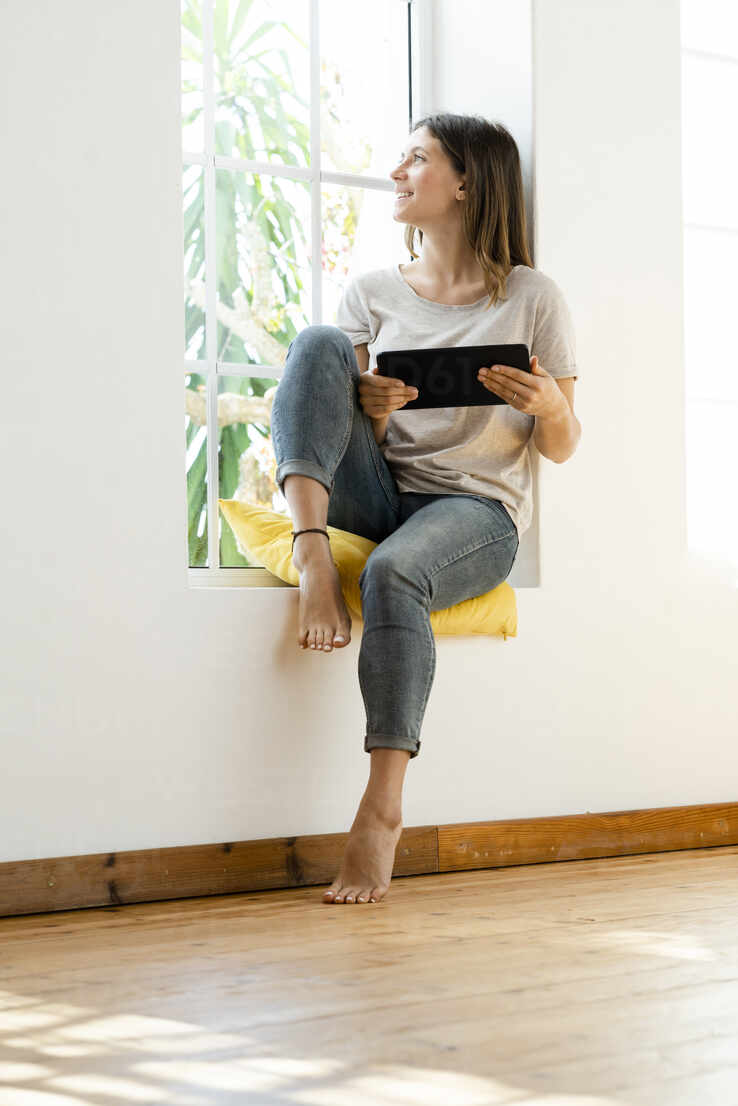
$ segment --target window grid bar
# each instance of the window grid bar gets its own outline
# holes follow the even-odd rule
[[[738,56],[734,55],[727,55],[716,51],[712,51],[691,47],[682,47],[682,55],[686,55],[708,61],[713,61],[730,65],[734,65],[738,64]]]
[[[321,171],[320,94],[320,49],[319,0],[310,0],[310,34],[309,38],[310,62],[310,128],[311,174],[313,178],[310,191],[311,203],[311,271],[312,295],[312,319],[322,323],[322,237],[321,214],[321,182],[323,178]]]
[[[216,189],[214,156],[215,148],[214,115],[214,0],[203,0],[203,74],[205,162],[205,250],[206,304],[206,345],[208,369],[216,367],[218,350],[217,301],[218,275],[216,271],[215,199]],[[208,569],[219,565],[219,541],[220,519],[218,503],[218,419],[217,415],[218,381],[217,372],[208,371],[206,382],[208,564]]]
[[[413,56],[412,39],[413,31],[412,8],[411,0],[407,1],[407,23],[408,77],[408,131],[412,129],[413,106],[412,87],[413,89]]]
[[[408,130],[412,127],[414,117],[419,119],[434,110],[434,100],[432,88],[433,27],[430,6],[425,0],[408,0],[408,11],[411,65],[409,73],[409,88],[410,108]]]
[[[290,179],[311,181],[316,179],[321,182],[341,184],[352,187],[364,187],[392,191],[394,182],[386,178],[379,178],[361,174],[351,174],[336,170],[322,170],[318,173],[309,168],[288,165],[280,162],[265,162],[248,159],[229,158],[223,155],[214,155],[215,168],[223,168],[234,171],[257,173]],[[183,164],[195,164],[203,166],[210,163],[205,155],[185,151],[183,155]]]
[[[717,224],[706,224],[683,221],[683,228],[703,232],[712,232],[734,234],[738,234],[738,226],[723,225]]]

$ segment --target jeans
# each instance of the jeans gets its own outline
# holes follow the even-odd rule
[[[400,492],[374,436],[372,421],[360,405],[358,387],[360,371],[351,341],[344,331],[333,325],[312,325],[303,329],[290,345],[272,407],[271,424],[277,483],[283,494],[284,478],[293,473],[317,479],[329,493],[327,523],[377,542],[359,578],[364,625],[358,661],[358,676],[366,713],[365,751],[382,746],[408,750],[412,759],[419,754],[421,727],[436,667],[436,651],[429,613],[491,591],[510,574],[519,544],[517,529],[501,501],[476,494]]]

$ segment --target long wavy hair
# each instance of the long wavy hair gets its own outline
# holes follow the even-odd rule
[[[503,125],[479,116],[439,113],[426,116],[411,126],[411,133],[424,125],[438,140],[456,172],[466,173],[463,230],[483,271],[486,290],[490,298],[485,311],[500,299],[506,299],[506,278],[513,266],[521,264],[534,268],[528,249],[525,203],[519,150],[513,137]],[[423,230],[409,223],[404,230],[405,245],[415,260],[420,256],[414,249],[415,231],[419,233],[422,247]]]

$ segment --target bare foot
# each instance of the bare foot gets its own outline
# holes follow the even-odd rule
[[[331,886],[322,896],[325,903],[344,903],[379,901],[385,896],[391,881],[396,847],[402,831],[401,815],[381,812],[362,802],[351,829],[339,874]]]
[[[344,600],[339,575],[327,540],[323,534],[306,533],[299,536],[293,549],[293,564],[300,576],[300,584],[298,644],[301,648],[312,648],[329,652],[333,647],[342,648],[350,642],[352,621]]]

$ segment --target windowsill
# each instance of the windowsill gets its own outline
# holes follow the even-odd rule
[[[226,587],[249,588],[288,588],[297,591],[297,585],[293,585],[281,580],[263,567],[222,569],[211,571],[207,569],[197,569],[187,568],[188,585],[193,588],[219,588]],[[517,590],[541,587],[538,583],[520,583],[512,585]]]
[[[187,568],[187,574],[189,586],[206,588],[211,587],[258,587],[291,588],[296,591],[297,585],[293,585],[281,580],[263,567],[236,567],[232,568],[207,569]]]

